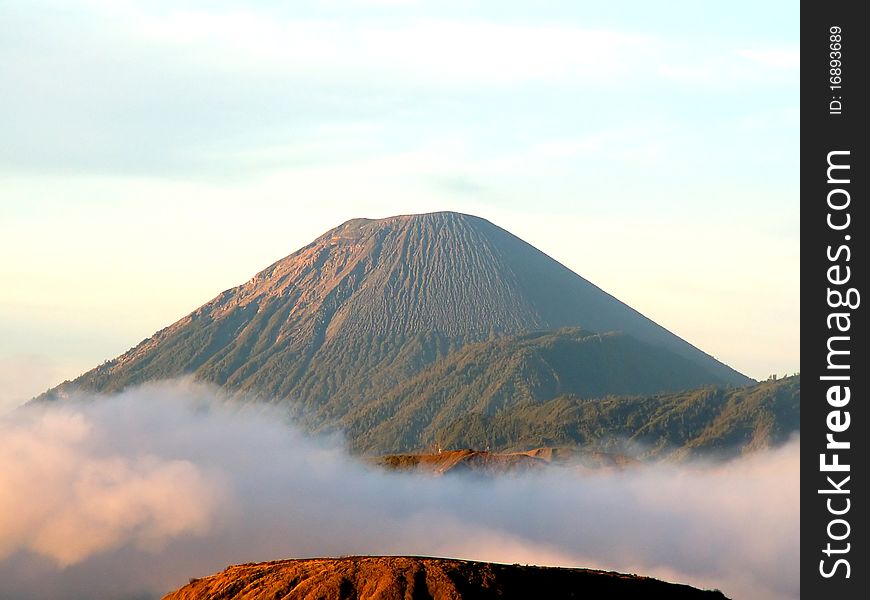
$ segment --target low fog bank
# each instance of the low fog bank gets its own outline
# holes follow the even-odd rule
[[[402,554],[444,556],[503,562],[604,568],[637,573],[724,591],[728,596],[775,600],[799,597],[799,442],[723,464],[656,465],[627,471],[586,474],[557,469],[527,475],[481,479],[388,473],[365,466],[343,453],[339,439],[310,439],[286,425],[281,413],[261,407],[242,410],[229,408],[216,390],[187,380],[138,387],[113,397],[85,397],[46,407],[29,407],[0,418],[0,597],[14,599],[45,598],[152,598],[230,564],[283,558],[364,554]]]

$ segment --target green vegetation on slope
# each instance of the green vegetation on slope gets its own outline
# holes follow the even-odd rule
[[[371,401],[347,414],[341,423],[354,449],[362,452],[380,454],[425,448],[433,443],[433,433],[470,413],[490,417],[519,404],[544,402],[560,395],[571,395],[583,398],[597,398],[607,395],[644,394],[693,388],[710,382],[710,374],[692,362],[666,350],[654,348],[629,336],[613,333],[598,334],[573,328],[504,337],[463,347],[395,388],[384,390]]]
[[[487,448],[504,451],[521,451],[543,446],[582,446],[617,452],[630,451],[649,457],[683,457],[712,454],[724,457],[781,443],[800,430],[800,376],[796,375],[776,381],[772,380],[741,388],[710,386],[683,392],[647,396],[607,397],[598,399],[561,396],[542,403],[526,402],[493,414],[475,413],[459,418],[424,437],[421,443],[446,448]]]

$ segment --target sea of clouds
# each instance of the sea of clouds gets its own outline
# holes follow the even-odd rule
[[[365,465],[345,453],[340,438],[309,438],[292,427],[277,409],[259,405],[239,409],[211,387],[184,380],[145,385],[110,397],[82,396],[48,406],[26,407],[0,418],[0,597],[9,599],[52,598],[157,598],[193,578],[208,575],[231,564],[284,558],[368,554],[432,555],[502,562],[603,568],[637,573],[724,591],[729,597],[774,600],[799,598],[799,439],[779,448],[724,463],[660,464],[625,470],[589,473],[557,468],[530,474],[485,478],[387,473]]]

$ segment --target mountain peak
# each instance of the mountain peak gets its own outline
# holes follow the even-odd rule
[[[459,227],[472,227],[486,224],[492,226],[490,222],[483,218],[463,213],[448,211],[399,215],[376,219],[366,218],[353,218],[328,231],[314,241],[313,244],[323,241],[332,241],[351,240],[368,236],[377,231],[409,227],[421,231],[425,230],[436,231],[444,228]]]
[[[299,294],[295,304],[298,309],[307,307],[319,313],[318,319],[328,324],[325,334],[328,338],[377,334],[381,331],[404,335],[432,331],[452,335],[485,335],[491,331],[512,332],[547,327],[546,319],[524,301],[518,290],[519,283],[501,246],[508,236],[523,246],[527,245],[484,219],[456,212],[435,212],[375,219],[352,219],[327,232],[305,247],[268,267],[239,289],[234,301],[243,304],[266,298]]]

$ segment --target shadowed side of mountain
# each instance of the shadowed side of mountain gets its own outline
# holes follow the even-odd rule
[[[585,399],[569,396],[561,396],[545,402],[519,404],[493,415],[471,413],[461,417],[434,432],[432,437],[437,445],[446,449],[472,447],[504,452],[518,452],[540,447],[571,447],[594,448],[610,452],[635,454],[648,458],[687,458],[701,456],[727,458],[751,451],[777,446],[800,432],[800,375],[741,388],[711,386],[670,394]]]
[[[699,365],[675,353],[653,346],[621,333],[596,334],[573,327],[553,332],[543,332],[504,337],[463,347],[387,393],[348,413],[341,424],[356,451],[372,453],[432,448],[436,441],[434,433],[457,419],[469,414],[494,415],[517,404],[545,402],[561,395],[571,395],[583,398],[598,398],[610,395],[651,394],[662,391],[679,391],[718,381]]]
[[[233,566],[220,573],[205,578],[192,580],[189,584],[166,596],[163,600],[272,600],[279,598],[290,600],[342,600],[352,598],[371,600],[525,600],[538,597],[553,600],[605,597],[622,598],[724,599],[719,591],[704,591],[685,585],[669,583],[650,578],[596,570],[498,564],[446,559],[395,556],[391,557],[351,557],[290,560]]]
[[[738,385],[753,383],[751,379],[715,359],[596,286],[539,250],[505,230],[489,222],[483,221],[493,245],[506,255],[512,257],[511,268],[517,280],[522,282],[523,296],[549,318],[550,328],[578,326],[593,331],[616,331],[625,333],[654,346],[668,349],[702,366],[717,378]]]

